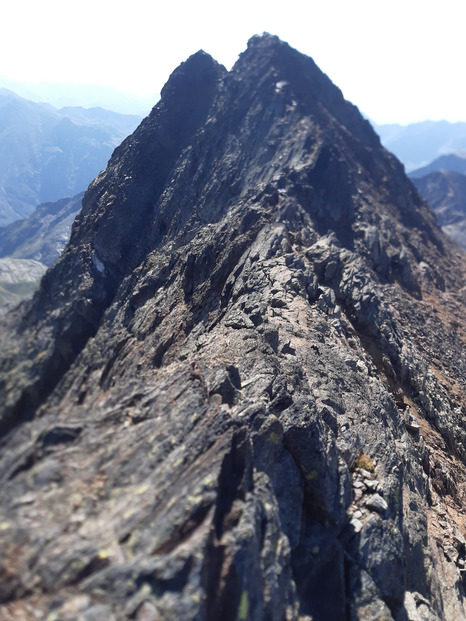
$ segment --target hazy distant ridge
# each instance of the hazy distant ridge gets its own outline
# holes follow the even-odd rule
[[[431,173],[441,171],[449,171],[462,174],[466,174],[466,153],[453,153],[446,155],[442,155],[426,166],[417,169],[410,172],[409,175],[412,178],[420,178]]]
[[[106,165],[115,147],[137,127],[141,117],[133,115],[123,115],[98,108],[89,109],[68,107],[59,110],[48,104],[29,101],[6,89],[0,89],[0,226],[28,216],[41,203],[57,200],[67,196],[73,196],[86,189],[89,184]]]
[[[466,152],[466,122],[451,123],[446,121],[425,121],[404,126],[396,124],[378,125],[374,124],[374,128],[379,135],[383,145],[403,162],[408,172],[425,166],[440,156],[460,152]]]
[[[9,257],[19,259],[29,259],[39,261],[48,267],[56,261],[69,239],[74,219],[81,208],[81,203],[84,192],[74,197],[62,199],[55,202],[42,204],[27,218],[10,224],[4,227],[0,227],[0,257]]]
[[[14,92],[18,95],[34,102],[47,102],[57,108],[62,108],[68,106],[80,106],[85,108],[100,107],[122,114],[133,114],[139,116],[144,116],[148,114],[159,98],[158,94],[147,96],[140,96],[111,87],[95,84],[78,83],[66,84],[55,82],[23,83],[0,76],[0,88],[6,88]]]

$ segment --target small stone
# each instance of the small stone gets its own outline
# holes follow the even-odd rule
[[[388,509],[388,505],[386,501],[378,494],[373,494],[368,497],[365,503],[366,507],[372,510],[374,510],[380,513],[384,513]]]
[[[36,498],[36,494],[32,492],[29,492],[20,497],[16,500],[14,504],[17,505],[22,505],[29,504],[33,503]]]
[[[404,599],[404,606],[407,614],[407,618],[411,621],[420,621],[421,618],[418,612],[416,602],[411,592],[406,592]]]
[[[354,492],[354,499],[356,502],[361,499],[363,495],[363,491],[360,489],[355,489]]]
[[[327,264],[325,268],[325,279],[327,280],[331,280],[336,275],[338,268],[338,264],[336,260],[330,260]]]
[[[147,601],[142,604],[137,613],[137,618],[136,616],[137,621],[156,621],[160,618],[158,614],[157,610],[153,604]]]
[[[80,615],[79,619],[83,621],[100,621],[103,619],[110,621],[116,621],[116,618],[112,612],[110,606],[106,605],[96,605],[84,612]]]
[[[254,325],[250,318],[242,312],[237,310],[233,310],[226,319],[225,324],[228,327],[235,329],[250,328],[254,328]]]
[[[346,358],[345,361],[344,361],[347,366],[354,370],[358,369],[357,368],[357,363],[356,359],[352,358]]]
[[[353,518],[350,522],[350,523],[353,528],[355,532],[355,533],[359,533],[363,527],[363,523],[358,519],[354,517]]]
[[[367,367],[365,364],[362,360],[358,360],[356,364],[357,370],[362,373],[366,373],[367,375],[368,371]]]
[[[358,474],[362,475],[364,479],[372,480],[374,478],[374,474],[368,470],[366,470],[362,468],[357,468],[356,471]]]

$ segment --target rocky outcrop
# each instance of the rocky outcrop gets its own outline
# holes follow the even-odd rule
[[[28,618],[49,614],[61,619],[316,619],[453,619],[465,617],[463,577],[466,545],[462,510],[466,477],[464,407],[464,257],[443,235],[432,212],[368,124],[315,64],[273,36],[254,37],[230,73],[201,51],[173,72],[154,111],[115,152],[107,169],[90,185],[63,256],[47,273],[33,301],[5,317],[2,334],[0,471],[3,501],[0,522],[0,618]]]

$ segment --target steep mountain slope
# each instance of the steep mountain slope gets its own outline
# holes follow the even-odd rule
[[[434,210],[441,226],[445,233],[457,242],[462,248],[466,249],[466,175],[446,170],[440,170],[419,178],[414,178],[413,182],[422,196],[427,200]]]
[[[0,226],[30,215],[38,204],[72,196],[84,190],[90,182],[106,165],[113,150],[136,126],[140,119],[136,116],[119,114],[99,109],[65,108],[58,110],[47,104],[38,104],[21,98],[6,89],[0,89]]]
[[[374,128],[379,135],[384,146],[398,157],[405,164],[407,171],[412,171],[426,165],[435,159],[447,154],[458,152],[466,152],[466,123],[462,122],[452,123],[445,121],[425,121],[404,126],[396,124],[378,125],[374,124]]]
[[[257,620],[310,619],[454,619],[466,616],[462,578],[466,557],[465,526],[462,516],[466,481],[465,458],[464,258],[442,233],[433,213],[369,125],[313,62],[273,36],[254,37],[230,73],[201,51],[173,72],[155,109],[114,153],[106,170],[88,187],[66,251],[47,273],[33,301],[5,317],[1,333],[0,472],[2,495],[0,539],[0,619],[53,615],[57,618]]]
[[[52,265],[56,261],[69,239],[74,219],[81,208],[81,204],[84,193],[83,192],[73,197],[39,205],[29,217],[0,228],[0,257],[10,257],[22,259],[31,259],[39,261],[48,266]]]

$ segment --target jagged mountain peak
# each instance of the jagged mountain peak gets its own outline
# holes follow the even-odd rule
[[[42,371],[53,380],[37,391],[49,391],[88,340],[98,329],[100,320],[126,277],[160,253],[182,252],[182,256],[192,256],[188,246],[214,226],[217,234],[232,239],[228,228],[235,219],[247,242],[263,224],[274,222],[285,224],[288,234],[304,247],[313,243],[318,235],[332,234],[343,248],[361,255],[384,281],[398,281],[414,295],[419,296],[424,272],[416,267],[422,256],[432,282],[439,284],[459,278],[447,265],[443,239],[432,212],[422,202],[396,160],[383,149],[369,125],[311,60],[277,38],[266,34],[248,47],[230,73],[204,52],[195,54],[173,72],[157,105],[137,129],[115,151],[106,170],[90,186],[83,200],[83,208],[74,225],[69,246],[58,263],[45,277],[30,312],[20,325],[33,326],[38,321],[61,323],[70,331],[66,348],[51,342],[47,358],[55,372]],[[285,76],[300,92],[286,91]],[[191,267],[179,265],[191,274]]]
[[[202,50],[191,55],[187,60],[183,62],[173,71],[161,92],[161,98],[167,97],[169,93],[173,94],[179,89],[202,88],[203,80],[209,82],[212,77],[218,78],[226,72],[225,68],[216,61],[209,54]],[[184,95],[190,95],[187,91]]]
[[[375,137],[375,133],[368,131],[369,125],[361,116],[354,106],[345,101],[340,90],[330,79],[315,63],[312,58],[304,55],[276,36],[268,33],[252,37],[248,43],[248,47],[240,56],[232,71],[233,76],[236,72],[241,80],[244,74],[251,74],[251,83],[257,87],[266,77],[271,78],[274,92],[295,99],[295,103],[300,107],[302,114],[311,111],[315,114],[321,112],[327,115],[332,114],[353,134],[357,133],[358,125],[364,128],[363,132],[366,140]]]
[[[312,67],[315,71],[315,75],[325,75],[317,66],[311,58],[302,54],[277,36],[266,32],[259,35],[255,35],[249,39],[246,50],[241,53],[234,67],[237,71],[244,70],[245,66],[250,71],[254,71],[256,64],[262,63],[267,65],[270,69],[274,67],[283,71],[289,71],[289,78],[300,69]],[[280,77],[286,77],[284,74]]]
[[[115,151],[106,170],[90,185],[64,255],[46,275],[33,301],[5,318],[1,337],[0,482],[3,494],[0,541],[7,551],[0,559],[0,576],[6,576],[0,607],[16,614],[33,605],[43,615],[98,615],[111,619],[177,618],[186,620],[239,619],[264,620],[406,618],[421,605],[432,618],[461,618],[465,611],[461,583],[466,531],[459,513],[466,486],[463,311],[464,257],[448,242],[396,159],[384,150],[368,124],[314,63],[272,35],[254,38],[230,72],[201,52],[174,71],[153,111]],[[449,544],[448,558],[438,551]]]

